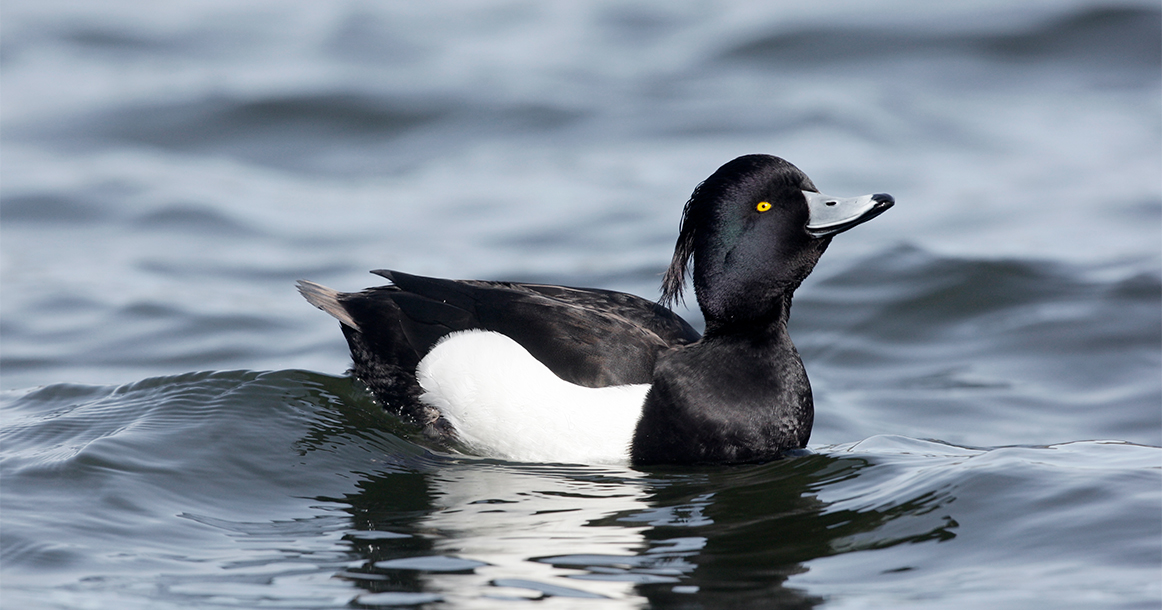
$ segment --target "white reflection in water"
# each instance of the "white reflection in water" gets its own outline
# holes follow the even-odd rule
[[[434,551],[446,556],[488,563],[469,572],[425,574],[426,590],[438,592],[450,600],[467,591],[489,591],[485,597],[604,597],[611,600],[640,601],[633,587],[638,584],[671,583],[681,587],[681,578],[695,568],[686,558],[702,549],[706,539],[694,536],[649,542],[642,534],[656,525],[707,523],[699,502],[680,507],[657,508],[650,505],[651,484],[643,474],[627,469],[529,465],[486,465],[477,463],[443,470],[431,478],[434,508],[419,527],[435,538]],[[710,497],[698,499],[708,504]]]

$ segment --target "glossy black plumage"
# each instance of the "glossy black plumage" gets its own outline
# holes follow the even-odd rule
[[[701,335],[670,309],[636,296],[613,291],[522,283],[438,279],[379,269],[373,272],[392,281],[390,286],[371,288],[358,293],[333,293],[333,297],[357,326],[342,326],[353,355],[353,372],[389,407],[424,427],[429,435],[441,436],[448,433],[445,422],[418,401],[421,391],[415,379],[415,367],[437,341],[451,332],[474,329],[494,331],[510,336],[565,381],[588,387],[597,387],[650,382],[657,353],[667,348],[697,341]],[[308,296],[312,303],[321,298]]]
[[[633,463],[728,463],[766,460],[807,444],[813,420],[813,403],[807,375],[786,329],[793,292],[811,271],[834,235],[880,214],[895,202],[887,194],[847,200],[822,198],[806,175],[781,158],[750,154],[727,163],[696,188],[685,208],[674,255],[663,282],[662,304],[680,299],[688,266],[693,265],[693,285],[707,325],[703,337],[664,305],[612,291],[532,284],[434,279],[390,271],[375,271],[393,284],[356,293],[340,293],[307,281],[299,285],[308,301],[339,319],[353,355],[353,372],[391,409],[422,426],[430,436],[452,438],[456,433],[438,411],[422,402],[415,373],[417,364],[444,335],[459,330],[486,330],[508,335],[563,380],[589,387],[651,383],[628,452]],[[807,201],[814,198],[826,221],[818,221]],[[838,204],[853,206],[849,219]]]
[[[668,352],[657,360],[652,389],[647,396],[631,449],[631,460],[638,464],[667,463],[736,463],[768,460],[789,449],[805,447],[813,425],[813,402],[810,385],[800,358],[782,324],[772,324],[747,336],[735,334],[708,334],[699,342],[682,349]]]

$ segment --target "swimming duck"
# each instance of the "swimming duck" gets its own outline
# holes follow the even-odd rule
[[[760,462],[807,445],[815,413],[807,373],[786,329],[794,291],[809,274],[835,235],[876,217],[895,203],[889,194],[842,198],[823,196],[805,174],[786,160],[767,155],[744,155],[725,164],[695,188],[684,209],[676,247],[657,302],[615,291],[528,283],[430,278],[377,269],[391,284],[346,294],[303,279],[298,289],[309,302],[339,320],[353,357],[353,375],[365,383],[386,408],[419,426],[429,437],[487,456],[534,462],[667,464]],[[666,306],[680,301],[691,262],[694,293],[706,321],[702,335]]]

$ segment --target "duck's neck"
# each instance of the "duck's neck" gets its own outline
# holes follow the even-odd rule
[[[787,292],[776,297],[763,308],[763,313],[755,317],[714,316],[704,311],[706,326],[703,336],[705,338],[729,340],[733,338],[753,343],[771,342],[776,343],[784,341],[791,343],[787,329],[793,293]]]
[[[786,329],[791,300],[789,294],[780,298],[768,317],[745,319],[710,319],[701,342],[664,352],[657,361],[652,386],[644,404],[631,449],[633,463],[714,463],[753,462],[773,459],[786,450],[804,447],[813,424],[813,405],[810,386],[800,358]]]

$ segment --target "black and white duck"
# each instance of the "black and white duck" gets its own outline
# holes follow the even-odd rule
[[[787,329],[793,293],[814,267],[834,236],[879,215],[895,203],[886,193],[839,199],[821,194],[803,172],[785,160],[770,155],[748,155],[729,161],[696,187],[685,207],[674,255],[663,280],[660,302],[609,290],[511,282],[435,279],[386,270],[373,271],[391,284],[346,294],[305,280],[298,285],[306,300],[339,320],[353,357],[352,371],[389,410],[421,427],[429,437],[461,445],[480,455],[534,462],[666,464],[759,462],[807,445],[815,413],[808,376]],[[702,335],[667,307],[681,298],[690,264],[694,290],[706,324]]]

